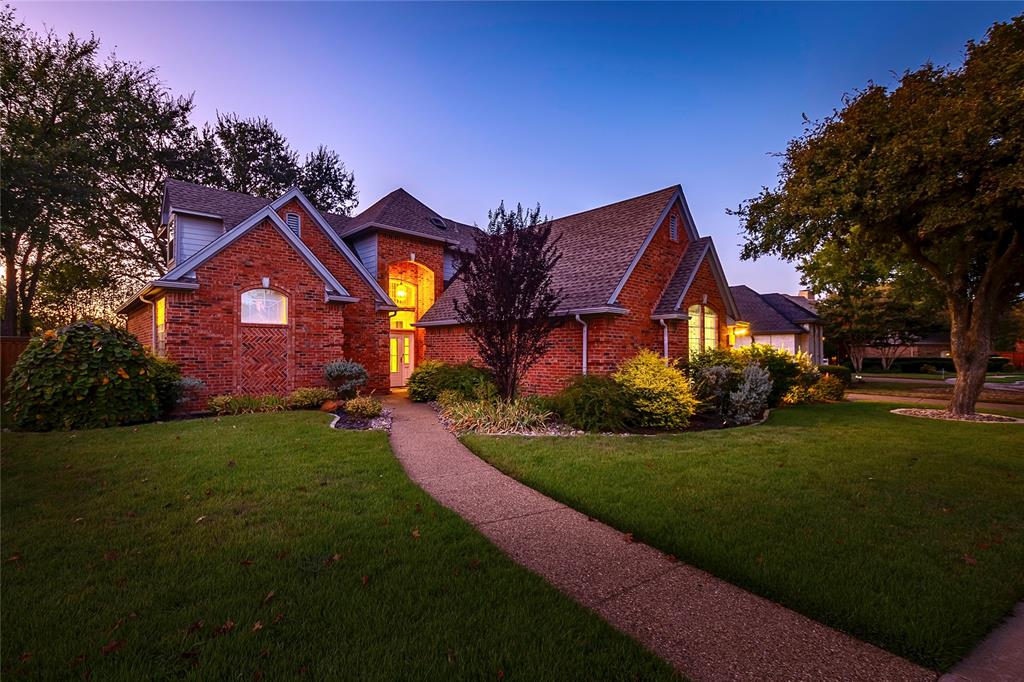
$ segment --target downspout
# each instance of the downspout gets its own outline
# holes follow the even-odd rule
[[[665,319],[659,319],[660,324],[663,329],[663,356],[667,365],[669,359],[669,329]]]
[[[149,305],[151,309],[151,349],[154,354],[156,353],[156,329],[155,306],[155,301],[147,300],[144,295],[145,294],[139,293],[139,300]]]
[[[588,370],[588,325],[582,318],[580,314],[576,314],[575,317],[576,321],[582,325],[582,374],[587,376]]]

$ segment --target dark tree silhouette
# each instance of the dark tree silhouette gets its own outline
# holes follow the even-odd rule
[[[551,347],[550,334],[561,322],[553,316],[561,302],[560,293],[553,287],[552,272],[560,257],[556,240],[551,241],[551,225],[540,217],[540,207],[525,211],[520,204],[514,211],[507,211],[503,203],[489,214],[488,230],[477,239],[475,252],[462,252],[459,257],[459,276],[466,292],[462,301],[456,300],[457,318],[466,326],[484,364],[491,371],[501,397],[506,400],[514,399],[525,372]]]

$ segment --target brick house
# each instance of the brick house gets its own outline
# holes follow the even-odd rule
[[[380,392],[405,384],[417,362],[428,358],[460,363],[476,356],[453,306],[462,290],[455,269],[457,251],[473,249],[479,229],[441,216],[400,188],[353,217],[319,212],[296,188],[275,199],[266,199],[168,179],[164,193],[161,220],[168,237],[167,272],[144,287],[119,309],[132,333],[153,350],[178,362],[184,374],[204,380],[209,394],[286,392],[298,387],[323,385],[322,365],[343,357],[363,363],[370,374],[369,387]],[[553,277],[564,298],[553,350],[530,371],[523,388],[549,394],[580,373],[609,373],[640,348],[650,348],[670,357],[684,356],[694,347],[728,347],[740,316],[710,238],[699,238],[679,185],[552,221],[563,255]]]

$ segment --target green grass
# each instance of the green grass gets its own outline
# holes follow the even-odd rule
[[[501,671],[507,679],[662,678],[673,676],[664,663],[535,576],[514,564],[459,517],[441,507],[406,478],[381,433],[335,431],[326,428],[327,414],[294,412],[72,433],[2,435],[2,673],[3,679],[85,677],[101,680],[189,678],[218,679],[291,678],[305,671],[310,679],[497,679]]]
[[[1024,595],[1024,428],[1018,425],[956,424],[891,415],[887,404],[846,403],[778,409],[764,426],[653,437],[528,438],[465,436],[464,442],[487,461],[538,490],[722,578],[931,668],[946,669],[963,657]]]

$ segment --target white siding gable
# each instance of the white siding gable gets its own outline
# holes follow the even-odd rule
[[[377,235],[374,233],[362,237],[351,243],[352,247],[364,268],[369,272],[372,277],[377,278]]]

